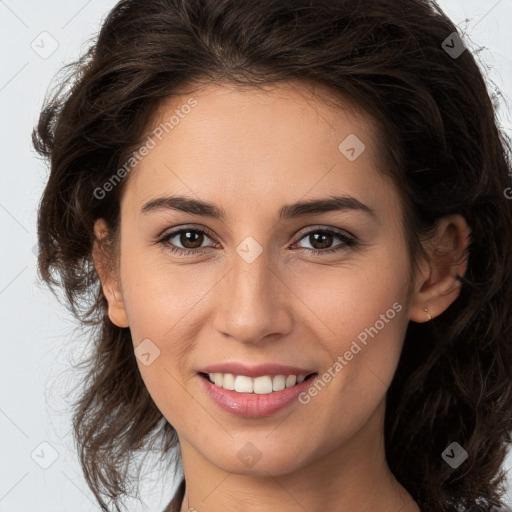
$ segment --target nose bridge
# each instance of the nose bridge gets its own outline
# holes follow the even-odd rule
[[[231,269],[222,285],[221,298],[221,307],[218,308],[215,319],[215,327],[219,332],[236,338],[241,342],[256,342],[269,334],[286,333],[291,327],[291,318],[283,297],[282,284],[275,274],[267,251],[255,240],[248,236],[237,248],[231,265]]]
[[[275,283],[271,282],[276,278],[270,268],[271,263],[267,254],[262,254],[253,259],[248,260],[238,254],[234,259],[231,274],[232,286],[232,290],[231,294],[238,304],[243,305],[243,304],[255,306],[254,301],[259,301],[262,303],[257,306],[269,306],[272,299],[271,289],[273,288]]]

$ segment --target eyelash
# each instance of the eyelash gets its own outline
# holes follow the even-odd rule
[[[332,235],[344,242],[334,248],[322,249],[316,249],[302,248],[307,254],[314,255],[331,254],[351,248],[357,245],[356,239],[336,230],[324,228],[318,228],[304,233],[296,243],[313,234],[320,233],[324,235]],[[170,240],[176,236],[184,232],[190,232],[201,233],[213,239],[205,230],[190,227],[186,227],[167,233],[156,242],[162,245],[168,250],[173,253],[184,256],[192,256],[204,253],[206,248],[184,249],[171,245]]]

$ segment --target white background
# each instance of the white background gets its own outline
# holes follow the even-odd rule
[[[0,329],[2,346],[0,393],[0,512],[87,512],[99,510],[81,474],[70,432],[70,414],[66,407],[66,394],[73,386],[73,362],[80,359],[80,348],[84,343],[66,311],[45,288],[36,282],[36,210],[46,178],[46,169],[31,148],[30,133],[36,122],[45,92],[54,74],[64,64],[76,59],[88,39],[96,33],[103,18],[116,2],[112,0],[48,0],[42,1],[0,0],[0,48],[1,56],[0,79],[0,142],[2,150],[0,200]],[[470,39],[469,45],[486,46],[479,56],[489,69],[486,73],[501,90],[509,105],[502,108],[502,122],[512,136],[512,126],[509,112],[512,94],[512,0],[443,0],[439,4]],[[157,480],[145,479],[140,491],[146,505],[129,507],[135,511],[161,511],[175,489],[170,474],[162,487]],[[41,457],[37,460],[49,460],[52,449],[39,444],[47,441],[59,455],[49,469],[43,469],[30,457],[34,449]],[[40,33],[47,31],[58,43],[58,49],[48,58],[43,58],[30,46],[39,44],[41,52],[51,49],[51,40]],[[44,50],[40,41],[46,37]]]

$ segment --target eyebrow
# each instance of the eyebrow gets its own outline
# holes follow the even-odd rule
[[[375,210],[352,196],[346,195],[340,196],[331,196],[324,198],[298,202],[281,207],[278,213],[278,218],[281,220],[296,218],[301,216],[319,214],[334,211],[359,211],[368,215],[377,221],[377,216]],[[157,210],[168,209],[199,215],[221,220],[226,220],[226,214],[223,209],[210,202],[202,201],[187,197],[173,195],[175,196],[156,198],[151,200],[144,204],[141,210],[141,214],[146,214]]]

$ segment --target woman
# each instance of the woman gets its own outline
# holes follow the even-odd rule
[[[60,90],[46,102],[33,138],[36,149],[51,162],[51,171],[39,211],[40,274],[50,286],[62,285],[71,308],[82,323],[91,325],[91,351],[73,423],[85,476],[103,511],[118,507],[136,481],[130,474],[134,456],[155,446],[167,462],[175,453],[185,476],[166,511],[355,510],[418,512],[495,510],[506,501],[502,466],[510,438],[512,418],[512,261],[512,213],[509,144],[496,122],[494,108],[479,68],[452,24],[435,3],[424,0],[316,0],[154,0],[124,0],[115,6],[87,54],[71,68],[72,88]]]

